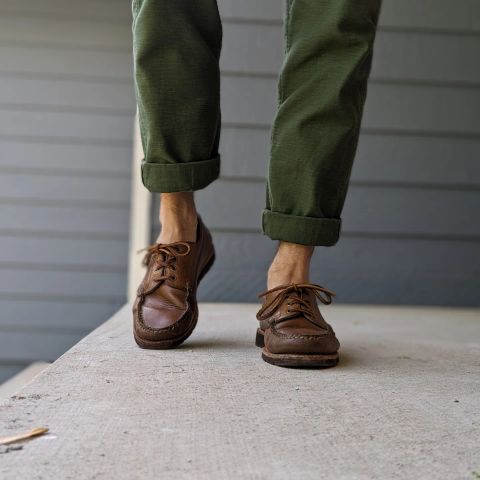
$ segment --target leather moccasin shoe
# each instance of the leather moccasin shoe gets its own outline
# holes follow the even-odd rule
[[[154,244],[148,248],[144,260],[147,270],[144,278],[138,289],[133,308],[133,331],[135,340],[140,347],[152,349],[164,349],[176,347],[186,340],[192,333],[197,323],[198,317],[198,307],[196,297],[197,288],[200,281],[214,263],[215,254],[211,235],[199,216],[195,242],[177,242],[169,244]]]
[[[257,331],[256,345],[263,348],[262,357],[266,362],[283,367],[329,367],[334,366],[338,363],[339,357],[338,352],[340,345],[331,326],[326,322],[319,311],[317,299],[327,305],[331,303],[334,293],[326,288],[310,283],[282,285],[263,292],[258,296],[264,298],[263,304],[256,316],[261,324]]]

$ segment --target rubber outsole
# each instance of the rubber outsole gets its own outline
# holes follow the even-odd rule
[[[266,362],[273,365],[290,368],[328,368],[336,366],[339,362],[339,353],[331,354],[275,354],[268,351],[265,346],[264,341],[264,334],[261,329],[257,329],[255,344],[257,347],[262,348],[262,359]]]

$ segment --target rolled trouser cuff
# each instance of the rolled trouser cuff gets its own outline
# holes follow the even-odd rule
[[[218,178],[220,171],[220,155],[210,159],[199,161],[183,163],[160,163],[142,162],[142,181],[145,187],[151,192],[162,193],[193,191],[202,189]]]
[[[341,227],[341,219],[329,218],[320,218],[292,215],[274,212],[265,208],[262,215],[262,231],[273,240],[279,240],[293,243],[316,246],[333,246],[339,239]]]

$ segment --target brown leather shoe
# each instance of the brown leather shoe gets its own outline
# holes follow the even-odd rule
[[[256,346],[263,347],[262,358],[267,362],[278,366],[291,367],[328,367],[335,366],[338,362],[339,357],[338,352],[340,345],[331,326],[323,319],[318,307],[317,298],[325,305],[330,304],[335,293],[318,285],[309,283],[299,284],[284,285],[262,292],[257,296],[265,298],[263,304],[257,314],[257,318],[260,322],[260,327],[257,331]]]
[[[177,242],[169,244],[154,244],[148,248],[143,262],[147,267],[147,271],[143,280],[137,291],[137,297],[133,307],[134,325],[134,339],[141,348],[162,349],[172,348],[179,345],[189,337],[195,328],[198,317],[198,310],[196,295],[198,283],[211,267],[215,258],[215,253],[210,233],[198,216],[197,235],[195,242]]]

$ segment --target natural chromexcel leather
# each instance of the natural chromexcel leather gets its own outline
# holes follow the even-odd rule
[[[210,233],[198,216],[196,242],[177,242],[169,244],[154,244],[148,248],[144,260],[147,270],[145,276],[138,289],[133,308],[134,326],[134,337],[140,347],[147,348],[169,348],[179,345],[191,334],[197,322],[198,316],[198,309],[196,297],[198,283],[212,265],[215,257],[213,243]]]
[[[327,289],[318,285],[310,283],[298,284],[293,283],[288,285],[283,285],[263,292],[258,296],[264,298],[263,304],[256,316],[260,323],[260,328],[264,335],[264,344],[267,351],[273,354],[314,355],[325,355],[337,353],[340,345],[331,326],[325,321],[318,308],[317,299],[327,305],[331,303],[334,293]]]

